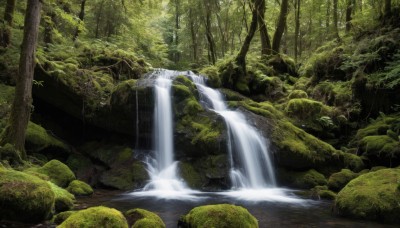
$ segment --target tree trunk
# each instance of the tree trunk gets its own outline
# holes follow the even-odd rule
[[[238,54],[235,60],[237,65],[241,68],[242,73],[246,75],[246,63],[245,59],[250,47],[250,44],[252,40],[257,29],[258,14],[257,12],[260,8],[262,0],[253,0],[254,4],[252,12],[252,20],[249,29],[249,31]]]
[[[384,16],[387,17],[391,15],[391,0],[385,0],[384,11]]]
[[[192,42],[193,58],[193,62],[197,63],[198,59],[198,51],[197,53],[198,47],[197,36],[197,32],[195,28],[195,19],[193,14],[193,10],[191,7],[189,10],[189,22]]]
[[[331,0],[327,0],[326,16],[326,33],[328,36],[326,37],[329,37],[330,33],[330,23],[331,7]]]
[[[300,14],[301,4],[301,0],[295,0],[295,27],[294,42],[295,42],[294,49],[295,61],[297,64],[298,56],[299,38],[300,26]]]
[[[80,31],[80,28],[79,28],[81,24],[84,20],[85,14],[85,8],[86,0],[82,0],[81,3],[81,7],[79,15],[79,22],[74,34],[73,41],[75,41],[79,35]]]
[[[261,0],[260,10],[257,10],[258,14],[258,24],[260,32],[261,42],[261,47],[262,45],[261,51],[261,55],[270,55],[271,53],[271,42],[269,37],[267,28],[265,22],[265,15],[266,7],[265,0]]]
[[[334,34],[337,39],[340,39],[338,27],[338,0],[333,0],[333,15],[334,29],[334,33],[336,34]]]
[[[279,53],[280,46],[282,38],[285,28],[286,24],[286,20],[288,11],[288,0],[282,0],[281,5],[281,9],[279,18],[276,31],[275,32],[272,45],[272,49],[274,53]]]
[[[174,56],[174,62],[177,63],[180,61],[180,55],[178,45],[179,47],[179,38],[180,20],[180,7],[179,9],[180,4],[179,0],[175,0],[175,44],[176,48]]]
[[[13,20],[16,3],[16,0],[7,0],[4,15],[4,26],[1,32],[1,37],[0,41],[1,43],[0,45],[3,47],[7,47],[10,45],[11,41],[11,29],[13,25]]]
[[[215,65],[216,61],[216,51],[215,42],[212,34],[211,27],[211,5],[209,1],[205,1],[206,7],[205,5],[206,16],[205,20],[206,34],[207,39],[209,48],[209,59],[212,64]]]
[[[24,148],[25,140],[25,135],[31,112],[32,100],[32,86],[35,62],[35,55],[40,19],[41,7],[42,5],[41,0],[28,0],[24,25],[24,32],[23,41],[21,47],[21,52],[19,66],[19,72],[16,79],[16,84],[15,95],[9,120],[8,124],[2,135],[0,146],[9,143],[14,146],[17,150],[21,152],[21,158],[25,160],[27,156]]]
[[[346,27],[345,29],[346,33],[350,32],[351,28],[352,13],[353,7],[353,0],[347,0],[346,17]]]

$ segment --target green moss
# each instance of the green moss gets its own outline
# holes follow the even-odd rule
[[[400,214],[400,192],[397,190],[398,182],[400,178],[400,169],[384,169],[374,172],[372,172],[362,175],[351,181],[340,191],[335,202],[335,210],[337,214],[348,217],[371,220],[374,220],[387,223],[399,223],[400,219],[398,215]]]
[[[73,214],[78,212],[76,211],[65,211],[60,213],[59,213],[53,217],[52,222],[53,222],[58,225],[65,221],[68,218]]]
[[[202,187],[203,178],[202,177],[195,169],[192,164],[191,164],[187,162],[180,162],[179,165],[180,176],[182,177],[190,188],[198,189]]]
[[[337,194],[329,190],[322,190],[320,191],[319,192],[319,196],[323,199],[331,200],[335,200],[337,195]]]
[[[364,138],[360,141],[360,146],[365,155],[369,157],[394,158],[396,157],[396,158],[400,157],[400,143],[397,139],[397,141],[390,137],[386,135],[382,135],[380,136],[368,136]]]
[[[208,80],[207,79],[207,84],[212,87],[214,88],[218,88],[221,87],[221,79],[219,75],[218,68],[215,66],[209,66],[205,68],[203,68],[200,72],[201,74],[206,76]]]
[[[83,228],[99,227],[120,228],[128,228],[128,224],[125,218],[122,213],[114,209],[109,208],[101,206],[97,207],[93,207],[83,210],[77,212],[68,217],[59,227],[60,228],[78,227]]]
[[[221,204],[217,205],[212,205],[200,206],[193,209],[186,215],[181,218],[181,221],[189,227],[208,228],[224,228],[237,227],[250,228],[258,227],[258,223],[257,219],[253,216],[244,208],[240,206],[236,206],[227,204]]]
[[[71,193],[76,196],[88,196],[93,194],[93,190],[90,185],[86,184],[86,183],[79,180],[73,180],[68,186],[66,190],[67,190]]]
[[[346,169],[342,169],[340,172],[332,174],[329,178],[328,181],[328,185],[329,189],[337,192],[339,191],[346,186],[346,184],[350,182],[350,181],[358,176],[359,175],[355,173],[350,170]]]
[[[347,153],[343,153],[344,159],[345,168],[347,168],[355,172],[358,172],[364,169],[365,166],[363,161],[362,158],[354,154]]]
[[[95,141],[86,143],[79,149],[90,157],[94,159],[98,160],[102,162],[109,167],[116,166],[132,158],[133,152],[131,148],[123,146],[117,146],[110,144],[109,145],[100,143]],[[83,165],[81,161],[76,161],[76,157],[75,159],[70,161],[70,163],[74,161],[76,166]],[[89,164],[91,160],[84,159],[85,163]]]
[[[133,228],[150,228],[148,227],[155,228],[164,228],[166,227],[164,223],[160,217],[154,213],[151,212],[143,209],[133,209],[131,210],[130,210],[125,213],[125,217],[127,218],[129,225]]]
[[[69,210],[73,209],[75,199],[74,195],[73,195],[66,190],[62,188],[59,187],[51,182],[48,182],[51,187],[52,191],[54,192],[55,198],[55,208],[56,212],[68,211]]]
[[[227,101],[241,101],[249,99],[243,95],[239,93],[228,89],[222,88],[218,90],[224,94]]]
[[[301,90],[294,90],[289,94],[288,98],[290,99],[301,98],[308,98],[308,94],[305,91]]]
[[[368,171],[373,172],[380,170],[388,168],[384,166],[375,166],[373,167]]]
[[[202,111],[204,111],[203,107],[200,104],[196,99],[192,98],[188,98],[186,102],[186,104],[184,108],[183,112],[190,115],[194,115]]]
[[[391,123],[395,121],[396,117],[380,117],[370,123],[369,125],[364,128],[358,130],[355,138],[356,142],[357,142],[368,136],[381,135],[386,135],[391,126]]]
[[[308,189],[315,187],[315,186],[326,185],[327,181],[325,177],[320,173],[313,169],[303,172],[299,172],[280,170],[279,174],[280,180],[283,184],[293,188]]]
[[[330,107],[326,106],[320,102],[309,99],[303,98],[297,98],[295,99],[291,99],[288,103],[285,109],[286,113],[290,116],[299,118],[300,119],[314,118],[317,116],[321,116],[329,113],[331,109]]]
[[[42,167],[37,169],[37,172],[42,173],[48,176],[49,176],[51,182],[52,182],[61,187],[67,187],[70,182],[76,179],[74,173],[70,170],[68,166],[57,160],[51,160]]]
[[[6,170],[0,170],[0,219],[12,220],[22,222],[39,222],[47,218],[51,214],[54,203],[55,195],[50,186],[47,182],[42,180],[39,178],[22,172],[16,171],[10,169]]]
[[[102,174],[100,178],[100,182],[105,186],[117,189],[124,190],[131,190],[137,188],[143,187],[144,184],[149,178],[148,174],[145,168],[143,163],[139,162],[133,162],[130,166],[123,165],[125,166],[116,167]]]
[[[50,147],[61,148],[68,151],[68,147],[64,143],[50,135],[47,132],[44,128],[32,122],[29,122],[28,127],[26,133],[26,138],[27,150],[34,151],[40,151],[46,148]]]

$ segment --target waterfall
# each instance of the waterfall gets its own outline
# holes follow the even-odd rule
[[[262,189],[276,186],[275,176],[266,141],[256,129],[248,124],[243,114],[237,111],[233,111],[228,109],[221,93],[214,89],[207,87],[205,84],[204,78],[191,73],[189,76],[195,83],[201,95],[202,103],[215,112],[222,116],[226,124],[228,132],[228,148],[231,160],[231,167],[230,175],[234,190],[235,189]]]
[[[149,183],[144,187],[142,192],[136,193],[138,195],[150,195],[162,198],[178,198],[187,199],[191,197],[190,194],[196,192],[189,189],[178,174],[178,162],[174,160],[173,129],[172,97],[171,92],[172,79],[179,75],[178,72],[166,70],[155,70],[149,77],[155,79],[154,91],[155,95],[154,121],[153,138],[154,149],[155,155],[147,157],[145,162],[149,173],[150,179]]]

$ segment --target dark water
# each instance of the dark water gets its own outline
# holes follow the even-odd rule
[[[340,227],[352,227],[356,228],[361,227],[396,227],[371,222],[351,220],[338,217],[331,214],[331,201],[320,201],[306,200],[302,203],[253,202],[237,200],[232,198],[211,193],[207,193],[201,194],[203,199],[196,201],[167,200],[157,199],[153,197],[145,197],[133,196],[117,192],[100,191],[90,198],[83,198],[79,200],[79,207],[85,208],[85,207],[102,205],[114,208],[123,211],[136,208],[142,208],[157,213],[163,220],[168,228],[177,227],[177,222],[180,216],[186,214],[193,208],[201,205],[227,203],[243,206],[248,209],[250,213],[258,219],[260,227]]]

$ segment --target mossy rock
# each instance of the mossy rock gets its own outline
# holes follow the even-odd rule
[[[125,217],[127,218],[129,226],[132,228],[149,228],[147,227],[156,228],[164,228],[166,227],[164,223],[160,217],[156,214],[152,212],[142,209],[133,209],[131,210],[130,210],[125,213]]]
[[[122,213],[114,209],[101,206],[98,207],[93,207],[83,210],[74,213],[67,218],[64,222],[60,224],[59,228],[66,228],[73,227],[88,228],[97,227],[128,228],[128,224],[125,218]]]
[[[179,170],[180,176],[184,179],[186,184],[191,188],[195,189],[199,189],[203,186],[204,180],[205,179],[193,166],[193,165],[188,162],[180,162],[179,165]]]
[[[43,166],[37,169],[37,172],[42,173],[46,175],[50,178],[50,181],[61,187],[67,187],[70,182],[76,179],[76,178],[73,172],[63,163],[57,160],[51,160]]]
[[[348,153],[343,153],[344,158],[344,162],[345,168],[347,168],[355,172],[359,172],[365,168],[365,166],[364,162],[362,158],[354,154]]]
[[[52,191],[54,192],[55,198],[55,210],[56,212],[60,212],[67,211],[73,209],[74,205],[75,199],[74,195],[73,195],[66,190],[62,188],[58,187],[58,186],[51,182],[48,182],[51,187]]]
[[[92,195],[94,191],[93,190],[91,186],[82,181],[78,180],[73,180],[68,186],[66,190],[76,196],[88,196]]]
[[[53,216],[52,221],[53,222],[58,225],[62,223],[73,214],[78,212],[76,211],[66,211],[62,212],[57,214],[58,215]]]
[[[342,216],[360,219],[373,220],[386,223],[393,223],[400,224],[400,192],[397,188],[399,183],[400,175],[400,169],[383,169],[378,171],[369,173],[362,175],[351,181],[338,193],[334,208],[336,213]]]
[[[217,205],[212,205],[200,206],[193,209],[186,215],[181,217],[179,223],[182,227],[213,228],[227,228],[236,227],[251,228],[258,227],[258,223],[257,219],[248,212],[248,210],[240,206],[231,205],[227,204],[221,204]]]
[[[55,195],[50,186],[47,182],[37,177],[22,172],[11,170],[4,170],[0,170],[0,219],[34,223],[47,219],[52,212],[55,200]]]
[[[311,189],[311,197],[314,199],[318,199],[335,200],[336,198],[336,193],[330,190],[329,191],[327,186],[317,186]]]
[[[148,173],[145,168],[144,164],[140,162],[132,162],[132,163],[116,168],[107,171],[102,174],[99,181],[105,186],[116,189],[123,190],[130,190],[138,188],[143,187],[149,179]]]
[[[327,106],[320,102],[309,99],[303,98],[294,98],[296,99],[291,99],[288,103],[285,110],[288,115],[294,117],[301,119],[315,118],[315,117],[324,115],[325,114],[329,114],[331,108]]]
[[[341,171],[333,174],[329,177],[328,181],[328,185],[329,189],[334,191],[337,192],[339,191],[346,186],[346,184],[358,176],[359,175],[355,173],[348,169],[342,169]]]
[[[46,130],[42,127],[32,122],[28,122],[28,127],[26,133],[26,149],[31,152],[39,152],[45,149],[50,148],[61,150],[65,152],[69,151],[68,146],[59,140],[52,136],[48,134]]]
[[[262,116],[266,119],[261,119],[258,125],[261,131],[267,132],[272,146],[277,151],[276,156],[278,164],[282,167],[294,170],[301,170],[314,169],[322,173],[327,174],[340,170],[344,165],[344,152],[337,150],[329,144],[317,138],[292,124],[285,116],[285,115],[274,107],[274,105],[268,102],[257,103],[253,101],[242,101],[237,103],[249,111]]]
[[[119,167],[121,163],[123,163],[133,158],[133,152],[132,148],[128,147],[109,144],[104,144],[94,141],[86,143],[79,149],[91,158],[100,161],[104,165],[108,167]],[[80,164],[75,164],[78,165]]]
[[[220,88],[221,86],[221,80],[220,75],[218,71],[218,67],[214,66],[207,66],[209,67],[203,68],[200,72],[200,74],[205,75],[207,79],[207,84],[212,87],[215,88]]]
[[[367,136],[363,138],[360,142],[360,148],[364,156],[368,157],[375,165],[379,164],[380,165],[385,165],[398,164],[398,161],[400,161],[400,141],[392,138],[386,135],[377,135],[375,136]]]
[[[326,185],[327,183],[325,176],[315,170],[312,169],[304,172],[297,172],[291,171],[279,170],[278,176],[281,183],[290,187],[304,189],[309,189],[315,187],[315,186]]]
[[[306,92],[302,90],[294,90],[289,94],[288,98],[290,99],[303,98],[308,98],[308,96],[307,92]]]

